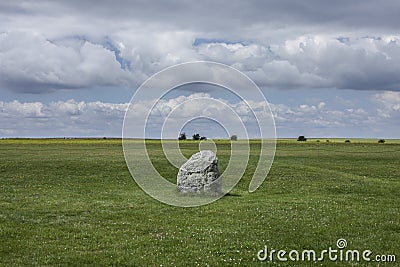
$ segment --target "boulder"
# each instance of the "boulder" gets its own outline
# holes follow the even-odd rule
[[[218,159],[215,154],[215,153],[209,150],[203,150],[191,156],[189,160],[180,167],[177,177],[177,187],[180,192],[185,193],[198,193],[202,192],[215,193],[222,193],[222,179],[221,174],[218,167]]]

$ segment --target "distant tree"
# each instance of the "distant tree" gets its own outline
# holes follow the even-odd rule
[[[379,141],[378,139],[378,143],[383,143],[381,144],[385,143],[385,140],[384,139],[380,139]]]
[[[350,143],[351,141],[347,139],[346,141],[345,139],[345,143]]]
[[[307,137],[306,139],[305,136],[299,136],[297,140],[298,141],[307,141]]]
[[[192,138],[194,140],[200,140],[200,135],[197,133],[193,135]]]
[[[238,139],[237,135],[232,135],[230,138],[231,141],[237,141]]]
[[[320,142],[320,140],[316,140],[316,142]]]
[[[207,137],[203,136],[199,138],[201,139],[199,140],[207,140]]]
[[[186,140],[187,139],[186,134],[184,131],[182,134],[181,132],[178,138],[178,140]]]
[[[331,142],[328,140],[326,140],[326,142]]]

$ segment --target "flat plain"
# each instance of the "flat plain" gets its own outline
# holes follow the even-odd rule
[[[126,166],[122,150],[121,140],[115,139],[51,139],[29,140],[0,140],[0,266],[221,266],[259,266],[272,265],[377,266],[376,262],[317,261],[259,262],[257,252],[266,247],[277,250],[297,250],[312,249],[319,252],[330,247],[336,248],[336,241],[343,237],[347,242],[346,249],[371,250],[373,254],[396,255],[397,264],[400,260],[400,141],[388,140],[382,145],[375,140],[352,139],[350,144],[341,139],[300,142],[293,140],[278,140],[275,159],[267,179],[257,191],[249,193],[247,189],[258,159],[259,141],[253,140],[248,168],[242,179],[230,193],[212,204],[193,208],[184,208],[165,205],[149,197],[133,180]],[[159,141],[147,141],[147,147],[152,161],[161,174],[173,182],[178,170],[169,164],[165,158]],[[225,168],[229,160],[230,142],[225,140],[216,140],[221,167]],[[187,157],[198,151],[198,143],[194,141],[183,141],[180,148]],[[395,262],[386,264],[395,267]]]

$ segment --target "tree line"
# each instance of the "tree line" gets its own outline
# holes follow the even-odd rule
[[[192,140],[207,140],[207,137],[205,136],[201,136],[201,135],[197,133],[192,135]],[[183,132],[179,134],[178,140],[188,140],[187,136],[185,132]],[[237,135],[232,135],[230,138],[230,140],[235,141],[237,141],[238,138]]]

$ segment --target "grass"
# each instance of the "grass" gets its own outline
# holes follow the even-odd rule
[[[336,241],[340,238],[346,238],[349,249],[370,250],[377,254],[396,254],[398,263],[400,244],[400,184],[398,167],[400,163],[400,141],[389,140],[384,144],[377,144],[375,140],[353,140],[349,143],[333,139],[327,144],[323,138],[318,144],[314,139],[303,143],[285,139],[278,141],[275,161],[264,184],[254,193],[246,192],[255,166],[258,141],[252,141],[252,153],[249,166],[243,178],[230,194],[209,205],[193,208],[172,207],[153,200],[137,186],[131,177],[125,163],[120,140],[0,140],[0,266],[80,266],[84,265],[97,266],[235,266],[295,265],[370,266],[368,262],[286,262],[259,262],[255,254],[266,245],[273,249],[297,250],[314,249],[318,252],[329,247],[336,248]],[[149,141],[147,145],[157,169],[173,180],[177,172],[164,158],[158,141]],[[217,140],[218,154],[223,169],[229,159],[229,142]],[[180,144],[185,155],[189,156],[198,150],[198,143],[187,141]]]

